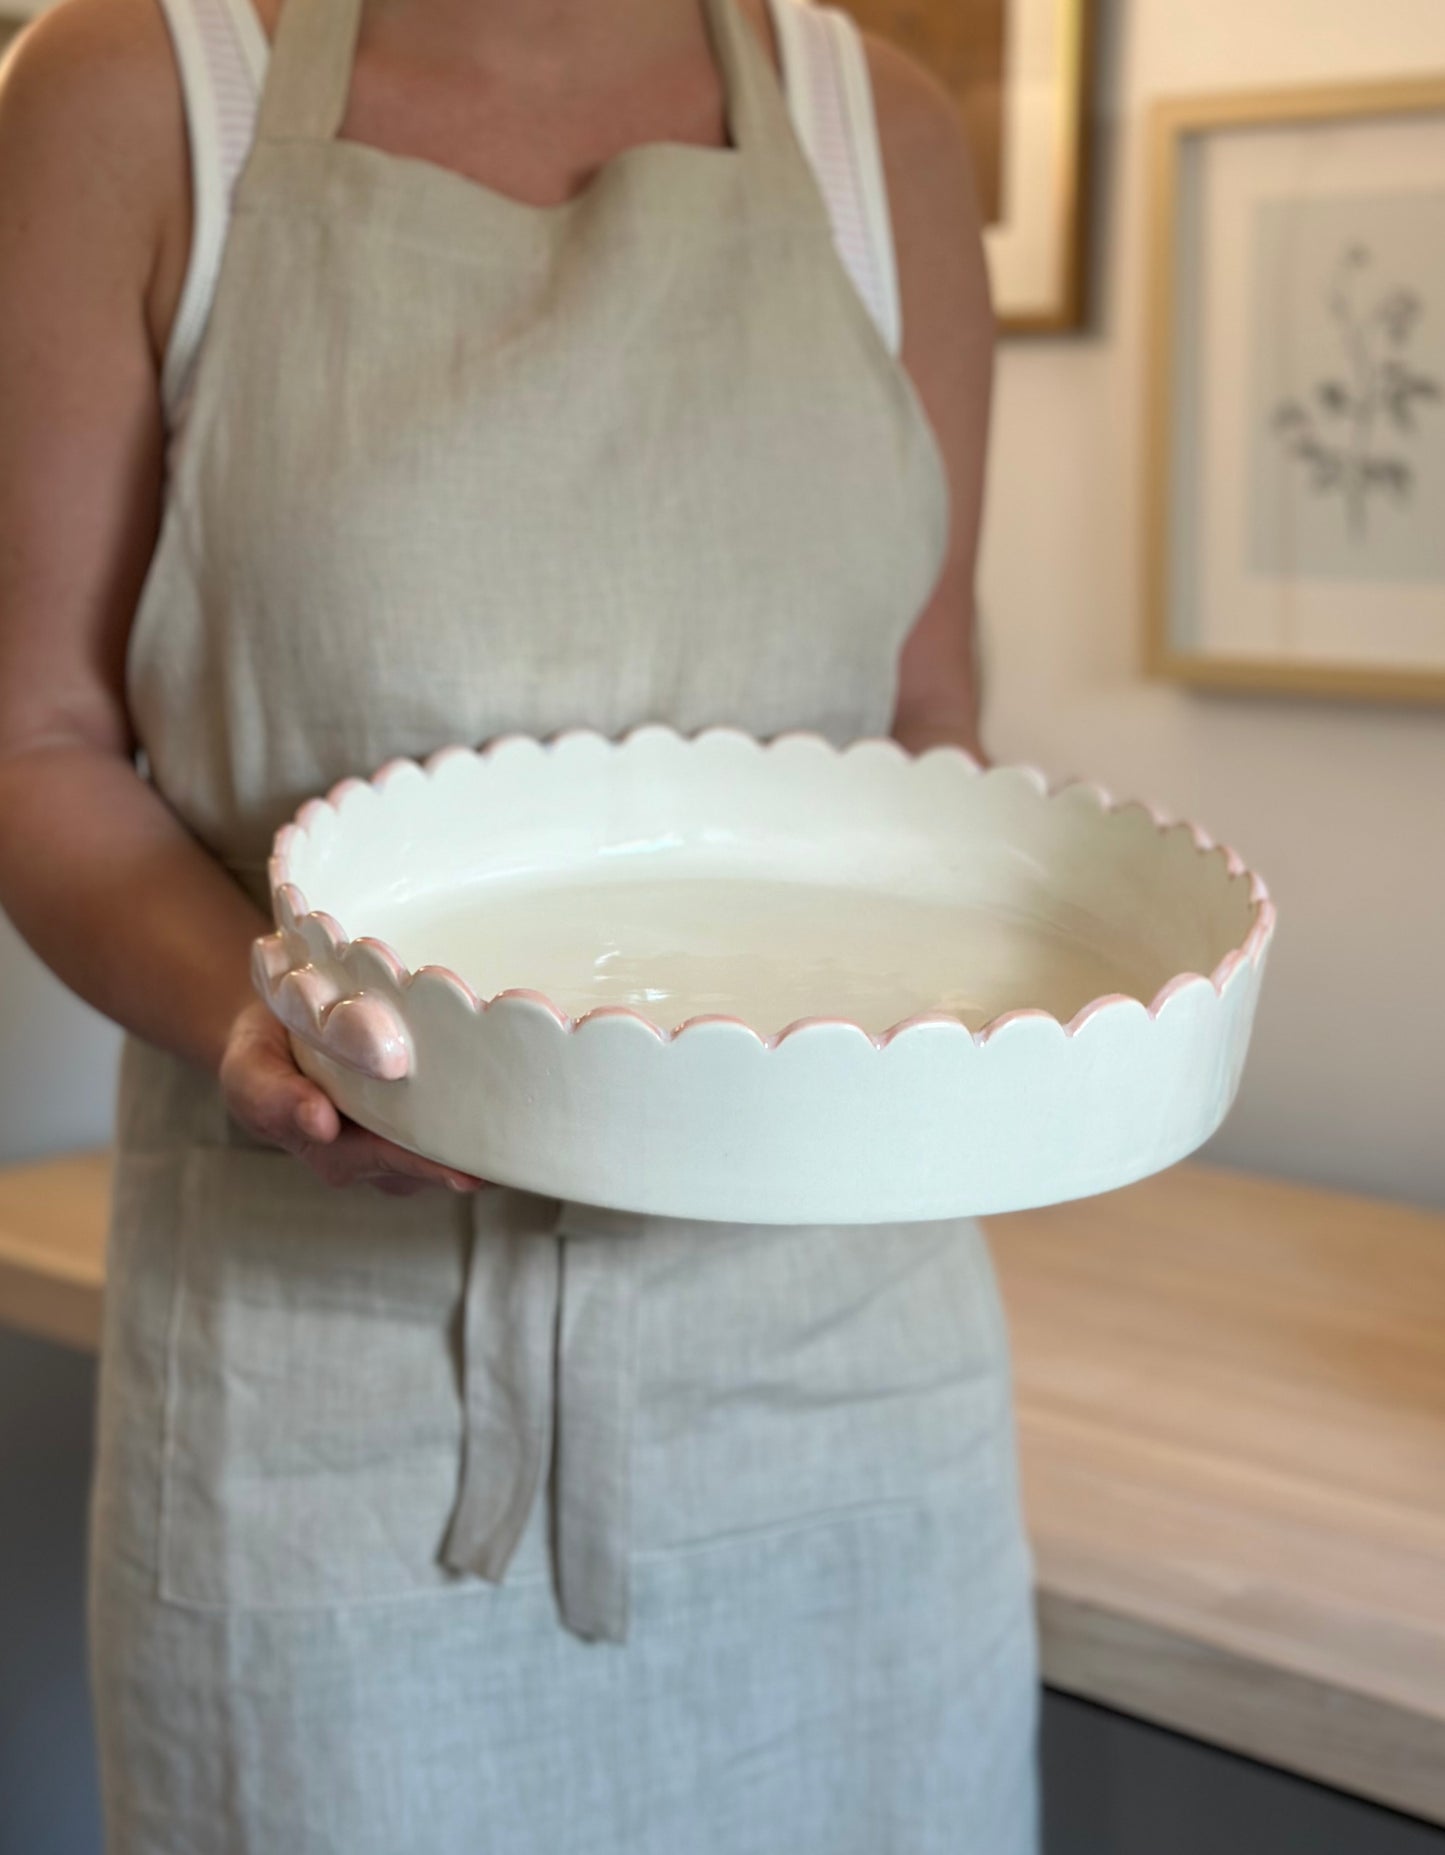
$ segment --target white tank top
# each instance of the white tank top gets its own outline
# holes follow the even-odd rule
[[[900,301],[887,197],[865,48],[854,21],[837,8],[804,0],[767,0],[778,39],[789,116],[826,202],[838,254],[891,353],[898,354],[901,341]],[[270,46],[250,0],[160,0],[173,40],[184,96],[192,170],[193,232],[188,267],[163,366],[162,393],[168,426],[174,434],[184,420],[193,368],[210,312],[228,228],[232,192],[250,150]]]

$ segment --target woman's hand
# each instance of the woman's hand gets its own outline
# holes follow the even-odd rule
[[[392,1195],[408,1195],[431,1183],[470,1193],[486,1182],[472,1176],[431,1162],[345,1119],[319,1085],[303,1074],[292,1059],[287,1030],[260,1000],[245,1006],[235,1019],[218,1072],[228,1112],[250,1133],[299,1157],[326,1183],[340,1187],[360,1180]]]

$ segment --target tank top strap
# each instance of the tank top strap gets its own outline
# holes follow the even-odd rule
[[[285,0],[270,55],[257,124],[257,141],[329,141],[337,134],[347,106],[363,0]]]

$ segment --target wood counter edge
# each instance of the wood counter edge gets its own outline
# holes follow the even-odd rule
[[[111,1155],[102,1149],[0,1167],[0,1325],[80,1350],[97,1350],[100,1340],[111,1177]]]
[[[1057,1690],[1436,1824],[1445,1824],[1445,1735],[1439,1722],[1383,1700],[1209,1643],[1177,1627],[1057,1590],[1040,1582],[1036,1594],[1043,1680]]]
[[[20,1259],[0,1255],[0,1327],[82,1351],[97,1352],[100,1346],[103,1295],[101,1285],[75,1276],[37,1270]]]

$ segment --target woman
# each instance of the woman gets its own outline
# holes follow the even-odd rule
[[[1024,1855],[1034,1844],[1034,1658],[1000,1306],[977,1225],[758,1230],[639,1219],[488,1189],[344,1123],[247,990],[270,835],[301,799],[344,775],[458,740],[648,720],[978,745],[971,600],[992,334],[967,160],[950,106],[907,60],[785,0],[258,0],[67,0],[21,41],[0,95],[0,539],[0,902],[60,976],[126,1028],[92,1535],[93,1674],[111,1855],[750,1855]]]

